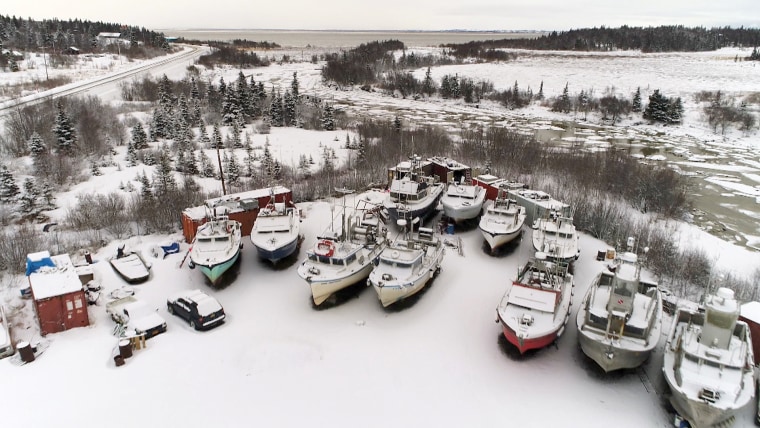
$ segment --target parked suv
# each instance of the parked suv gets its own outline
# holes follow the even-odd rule
[[[188,322],[191,327],[197,330],[204,330],[212,328],[222,323],[226,317],[222,307],[216,299],[199,290],[192,290],[178,293],[167,299],[167,308],[168,312],[177,316]]]

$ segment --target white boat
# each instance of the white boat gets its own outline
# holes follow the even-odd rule
[[[135,252],[126,251],[123,244],[117,248],[117,253],[116,257],[110,259],[109,262],[116,273],[129,283],[134,284],[143,282],[149,279],[151,265],[145,262],[141,255]]]
[[[241,231],[241,223],[231,219],[225,214],[216,214],[198,228],[189,255],[191,262],[191,267],[198,267],[211,282],[215,286],[219,283],[224,273],[238,260],[242,246]]]
[[[484,238],[493,252],[502,246],[512,241],[521,234],[523,225],[526,218],[526,211],[524,207],[517,204],[515,200],[508,197],[506,191],[500,189],[497,198],[491,203],[487,203],[485,211],[479,222],[479,228]]]
[[[260,209],[251,231],[250,238],[252,244],[256,249],[259,257],[274,263],[293,254],[297,249],[300,238],[300,215],[298,209],[285,203],[269,203],[264,208]]]
[[[358,209],[351,215],[346,217],[344,207],[341,231],[329,230],[320,236],[312,248],[307,251],[307,257],[297,269],[298,275],[309,284],[314,304],[318,306],[322,304],[341,290],[365,280],[372,270],[381,252],[385,246],[386,231],[375,210]]]
[[[537,219],[533,225],[532,240],[534,249],[538,252],[542,252],[546,254],[549,259],[565,262],[571,262],[577,260],[580,254],[579,240],[579,236],[576,230],[571,217],[561,215],[560,213],[552,211],[546,216]]]
[[[445,249],[439,237],[434,234],[432,229],[420,227],[417,233],[409,234],[403,239],[397,239],[381,252],[378,264],[370,274],[368,280],[368,284],[373,286],[383,307],[387,307],[415,294],[425,287],[433,277],[440,272],[442,259],[445,254]]]
[[[388,213],[390,220],[396,223],[399,219],[410,220],[417,218],[423,220],[433,213],[443,192],[443,184],[438,181],[436,177],[424,175],[421,166],[422,160],[417,156],[412,156],[409,162],[402,162],[388,172],[394,177],[390,182],[388,195],[383,204]]]
[[[597,275],[590,286],[578,311],[577,317],[578,337],[582,351],[606,372],[622,369],[629,369],[638,367],[647,359],[658,343],[662,332],[662,318],[663,310],[661,294],[656,283],[647,281],[641,279],[641,267],[637,255],[633,252],[633,238],[628,239],[628,251],[621,253],[614,263]]]
[[[441,198],[441,202],[445,215],[456,222],[473,219],[479,216],[483,208],[486,196],[486,192],[484,188],[470,183],[457,183],[453,182],[448,184],[446,192]]]
[[[497,308],[497,322],[501,323],[504,337],[522,353],[529,350],[543,348],[557,341],[563,333],[570,316],[574,283],[572,274],[568,272],[568,264],[560,262],[550,261],[544,253],[539,252],[523,266],[519,268],[517,278],[511,282]]]
[[[665,348],[662,372],[671,391],[670,402],[681,417],[687,420],[693,428],[726,427],[731,425],[737,412],[751,402],[755,391],[753,349],[748,325],[739,319],[740,308],[732,290],[720,287],[716,293],[707,296],[703,311],[690,307],[681,307],[676,311]]]

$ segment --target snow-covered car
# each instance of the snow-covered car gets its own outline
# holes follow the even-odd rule
[[[145,335],[146,339],[167,331],[167,325],[165,321],[158,313],[157,308],[152,308],[144,302],[129,296],[109,302],[106,306],[106,310],[113,320],[118,323],[124,325],[139,335]]]
[[[200,290],[181,291],[167,299],[167,311],[185,320],[193,328],[197,330],[204,330],[212,328],[222,323],[225,318],[225,313],[220,303],[214,298],[206,294]]]
[[[0,358],[4,358],[11,355],[15,352],[11,339],[10,332],[3,306],[0,304]]]

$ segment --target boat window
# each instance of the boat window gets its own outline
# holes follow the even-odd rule
[[[212,239],[210,238],[199,238],[197,239],[198,243],[208,243],[212,241]]]
[[[215,242],[227,242],[229,241],[229,237],[227,236],[220,236],[215,238]]]
[[[307,256],[309,260],[314,261],[318,261],[318,257],[314,254],[312,253],[308,253]]]
[[[356,260],[356,253],[355,253],[348,255],[345,259],[345,263],[346,265],[350,264],[354,261]]]
[[[326,264],[330,264],[331,260],[331,258],[330,257],[318,255],[317,257],[318,257],[319,262]]]
[[[706,312],[706,322],[720,328],[725,329],[730,329],[734,321],[735,317],[734,313],[723,313],[719,311],[712,309],[708,309]]]
[[[394,261],[392,260],[390,260],[382,258],[380,260],[382,264],[390,266],[392,266],[394,265]]]
[[[614,294],[625,297],[630,297],[633,295],[633,291],[626,286],[629,284],[623,281],[615,281],[614,286]]]
[[[555,236],[556,234],[556,232],[547,230],[544,231],[545,236],[550,237]]]
[[[344,259],[340,258],[330,258],[331,264],[337,266],[345,266]]]

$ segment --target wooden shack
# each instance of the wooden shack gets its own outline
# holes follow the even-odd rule
[[[427,159],[432,168],[431,175],[438,177],[439,181],[446,183],[456,182],[457,183],[468,183],[472,181],[473,174],[473,170],[471,167],[449,158],[445,157],[433,157]]]
[[[38,320],[41,335],[59,332],[78,327],[89,326],[89,320],[86,297],[79,275],[68,254],[51,256],[48,251],[28,254],[26,274],[30,285],[33,301],[33,306]]]
[[[249,236],[260,209],[272,202],[279,203],[292,203],[292,191],[282,186],[270,187],[232,194],[206,200],[204,205],[184,209],[182,216],[183,234],[187,243],[191,243],[195,236],[197,229],[223,207],[230,219],[240,222],[242,236]]]

